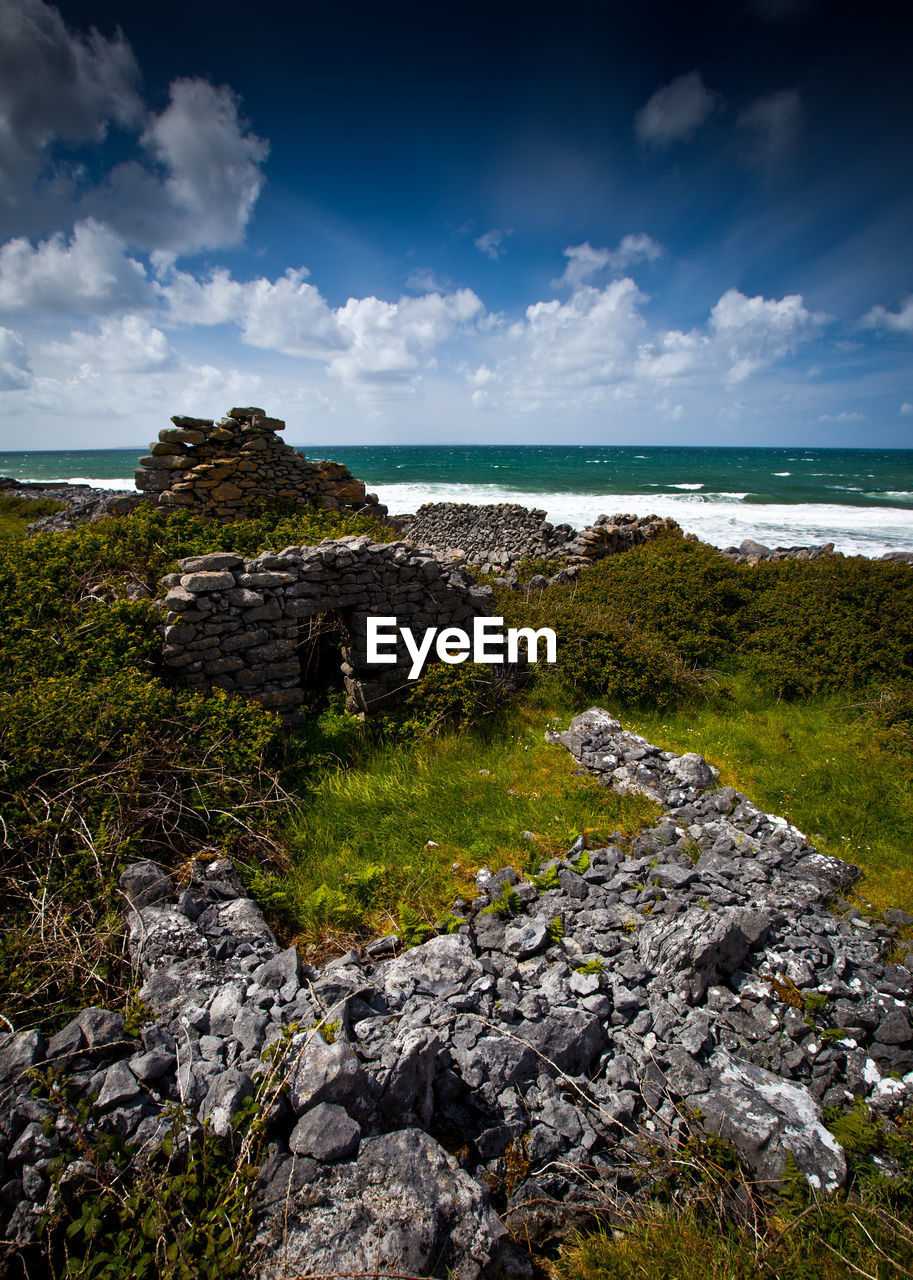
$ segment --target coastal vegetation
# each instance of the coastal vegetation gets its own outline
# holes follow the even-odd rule
[[[559,660],[553,670],[431,666],[399,708],[364,725],[344,710],[340,692],[329,691],[303,728],[291,732],[256,704],[177,688],[162,678],[155,601],[160,579],[185,556],[226,549],[248,555],[361,531],[386,541],[393,533],[365,517],[277,509],[232,525],[145,509],[65,534],[21,537],[22,511],[4,506],[0,546],[0,880],[5,927],[0,945],[0,986],[7,1025],[56,1029],[87,1004],[132,1010],[137,1000],[124,950],[118,874],[131,860],[151,858],[182,871],[192,858],[232,857],[280,938],[314,961],[378,933],[397,932],[413,943],[446,928],[453,898],[471,896],[474,870],[512,865],[529,873],[584,835],[590,847],[655,820],[653,805],[603,789],[542,739],[549,724],[596,701],[664,748],[701,751],[721,769],[721,779],[805,830],[821,849],[860,864],[865,874],[846,910],[913,909],[908,860],[913,842],[913,574],[906,565],[828,558],[751,566],[730,563],[709,547],[672,536],[598,563],[572,583],[525,591],[497,590],[494,609],[508,625],[556,628]],[[862,1113],[841,1136],[855,1164],[851,1194],[839,1201],[820,1199],[795,1184],[784,1197],[760,1199],[726,1152],[702,1146],[684,1171],[658,1176],[648,1212],[564,1247],[556,1274],[590,1280],[621,1276],[788,1277],[903,1274],[913,1262],[913,1243],[903,1222],[913,1204],[912,1145]],[[894,1179],[873,1159],[888,1154]]]

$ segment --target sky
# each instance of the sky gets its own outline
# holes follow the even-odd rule
[[[0,450],[133,447],[154,438],[173,412],[217,418],[235,404],[255,404],[286,420],[292,443],[577,443],[913,447],[913,33],[905,5],[828,0],[729,0],[725,3],[597,2],[317,4],[74,0],[0,0]]]

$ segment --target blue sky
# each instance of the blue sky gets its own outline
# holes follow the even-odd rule
[[[910,29],[897,4],[846,5],[825,0],[749,0],[696,6],[614,3],[300,6],[134,0],[133,5],[0,0],[0,449],[142,445],[175,411],[217,417],[236,402],[257,403],[288,420],[291,440],[316,443],[460,441],[913,446],[913,169]]]

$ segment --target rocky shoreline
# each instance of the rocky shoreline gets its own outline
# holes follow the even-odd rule
[[[267,1144],[256,1188],[256,1237],[250,1274],[268,1280],[290,1273],[364,1270],[474,1279],[532,1275],[528,1251],[592,1210],[631,1207],[652,1149],[673,1150],[695,1128],[730,1139],[755,1177],[772,1188],[782,1182],[789,1155],[813,1187],[838,1188],[847,1174],[843,1152],[822,1123],[822,1107],[865,1098],[876,1113],[891,1115],[913,1096],[913,951],[891,963],[902,912],[874,925],[838,902],[859,870],[818,852],[801,832],[724,786],[702,756],[662,752],[595,707],[549,738],[607,786],[651,797],[659,809],[653,828],[590,850],[582,840],[533,876],[479,870],[475,900],[456,902],[446,931],[406,951],[395,936],[380,938],[317,969],[304,966],[293,948],[282,950],[229,862],[194,863],[182,881],[150,862],[134,864],[122,876],[130,949],[148,1019],[137,1035],[128,1034],[121,1014],[88,1009],[47,1042],[38,1031],[0,1036],[2,1203],[4,1238],[26,1242],[54,1199],[77,1200],[86,1175],[85,1154],[61,1095],[92,1102],[80,1134],[118,1133],[147,1166],[175,1122],[189,1136],[205,1123],[217,1134],[230,1135],[233,1115],[252,1095],[265,1115]],[[56,1071],[57,1093],[32,1088],[34,1068]],[[53,1185],[48,1171],[56,1158],[63,1170]]]
[[[359,509],[374,512],[401,537],[451,560],[457,557],[475,572],[492,575],[509,587],[520,585],[516,570],[524,560],[541,559],[555,561],[556,574],[536,576],[534,587],[572,581],[583,568],[609,555],[621,553],[663,534],[682,534],[682,528],[671,518],[627,513],[603,514],[581,531],[567,525],[551,526],[543,511],[510,504],[427,503],[416,513],[390,516],[376,503]],[[0,494],[33,500],[48,499],[66,502],[65,510],[30,523],[29,532],[63,532],[111,515],[125,515],[145,503],[157,503],[162,496],[140,491],[99,489],[87,485],[64,483],[45,485],[21,482],[9,477],[0,477]],[[831,543],[772,548],[747,538],[739,545],[721,549],[720,554],[733,562],[746,564],[793,559],[807,561],[826,557],[845,558]],[[880,560],[913,565],[912,551],[884,552]],[[351,483],[348,473],[335,483]],[[337,464],[321,463],[312,465],[329,468]],[[162,435],[179,435],[177,430]]]

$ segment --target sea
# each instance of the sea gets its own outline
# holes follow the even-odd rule
[[[427,502],[514,503],[544,510],[549,520],[583,528],[602,513],[672,516],[685,530],[722,549],[749,538],[773,547],[831,543],[841,552],[876,557],[893,550],[913,551],[913,450],[784,448],[515,445],[388,445],[336,446],[297,444],[311,458],[330,456],[348,466],[395,513],[411,512]],[[63,480],[116,489],[133,489],[133,470],[144,446],[129,449],[0,453],[0,475],[31,481]]]

